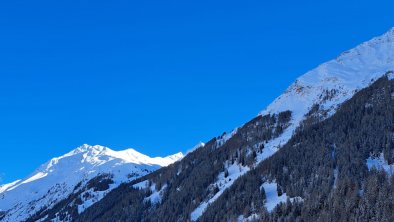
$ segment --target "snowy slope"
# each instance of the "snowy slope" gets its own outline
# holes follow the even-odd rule
[[[72,193],[75,187],[79,183],[85,184],[91,179],[99,175],[107,174],[111,174],[114,182],[107,191],[93,193],[93,190],[89,191],[91,199],[85,201],[79,208],[81,212],[96,202],[103,198],[105,194],[116,187],[121,183],[135,179],[176,161],[183,157],[182,153],[177,154],[163,158],[161,157],[152,158],[142,154],[133,149],[129,149],[121,151],[114,151],[106,147],[98,146],[84,145],[62,156],[52,159],[40,167],[28,177],[0,187],[0,211],[7,211],[6,217],[1,221],[20,221],[25,219],[42,208],[49,208]]]
[[[298,78],[288,89],[263,111],[259,114],[264,115],[270,113],[277,113],[288,110],[293,111],[293,123],[297,125],[309,111],[313,104],[318,104],[324,109],[329,111],[333,114],[338,105],[351,98],[355,92],[370,85],[373,81],[394,69],[394,28],[393,28],[381,36],[377,37],[343,53],[335,59],[325,63],[310,71]]]
[[[259,114],[262,115],[278,113],[289,110],[292,112],[292,119],[291,124],[280,137],[268,143],[267,155],[259,157],[260,161],[273,154],[279,147],[287,142],[291,137],[294,131],[305,118],[305,116],[315,104],[319,105],[321,111],[325,111],[328,115],[321,118],[326,118],[334,114],[337,108],[345,101],[349,99],[358,91],[368,86],[379,78],[387,74],[389,78],[392,78],[392,72],[394,69],[394,27],[387,32],[381,36],[374,38],[369,41],[365,42],[354,48],[343,53],[335,59],[327,62],[308,72],[297,79],[289,88],[264,110]]]
[[[379,78],[387,74],[389,78],[393,78],[394,62],[394,27],[384,34],[361,44],[352,49],[345,52],[336,58],[323,64],[299,77],[284,93],[277,98],[265,109],[259,113],[259,115],[276,114],[288,110],[292,112],[292,119],[288,128],[278,137],[266,142],[262,153],[257,155],[256,165],[272,155],[280,149],[280,147],[287,143],[292,136],[294,132],[300,125],[315,104],[319,106],[319,111],[318,115],[323,119],[327,118],[335,113],[336,109],[344,102],[349,99],[358,91],[368,86]],[[199,211],[199,215],[195,214],[191,215],[191,219],[195,222],[204,211],[206,207],[205,202],[200,203],[202,204],[193,212]],[[230,133],[223,142],[225,143],[234,133]],[[322,113],[326,113],[325,117]]]

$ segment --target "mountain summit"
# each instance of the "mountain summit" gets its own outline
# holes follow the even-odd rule
[[[81,204],[80,212],[102,198],[107,193],[120,184],[137,178],[152,172],[164,166],[166,166],[182,158],[184,154],[180,153],[165,157],[158,157],[152,158],[140,153],[133,149],[128,149],[120,151],[115,151],[107,147],[97,145],[93,146],[85,144],[63,155],[52,159],[41,166],[30,175],[24,179],[0,186],[0,211],[7,212],[5,221],[20,221],[43,208],[49,208],[60,201],[66,198],[71,194],[76,192],[75,188],[78,184],[81,190],[86,185],[88,181],[97,176],[103,176],[112,181],[107,189],[90,193],[90,198],[85,198],[85,202]]]
[[[259,114],[264,115],[271,113],[277,113],[289,110],[293,112],[294,122],[303,118],[309,111],[314,104],[318,104],[330,114],[334,114],[336,107],[353,96],[355,92],[366,87],[388,72],[394,70],[394,28],[391,28],[389,31],[378,37],[372,39],[359,45],[354,48],[344,52],[335,59],[322,64],[316,68],[299,77],[289,88],[264,110]]]

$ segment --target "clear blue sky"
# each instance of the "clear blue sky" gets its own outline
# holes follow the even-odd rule
[[[61,155],[84,143],[105,145],[117,150],[133,147],[151,156],[164,155],[187,150],[200,141],[206,141],[251,119],[285,89],[298,76],[319,64],[360,43],[384,32],[394,24],[393,2],[387,1],[318,1],[163,1],[85,1],[81,0],[53,1],[26,1],[15,0],[0,2],[0,175],[2,184],[25,176],[52,157]]]

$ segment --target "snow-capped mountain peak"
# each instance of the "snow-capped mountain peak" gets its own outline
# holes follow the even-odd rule
[[[270,113],[277,113],[288,110],[293,111],[293,123],[299,123],[310,110],[314,104],[318,104],[322,110],[326,110],[330,116],[340,104],[349,99],[359,90],[366,87],[375,80],[389,72],[394,70],[394,27],[384,34],[361,44],[350,50],[343,53],[335,59],[322,64],[316,68],[299,77],[288,89],[264,110],[259,114],[264,115]]]
[[[5,221],[20,221],[44,207],[48,208],[59,201],[65,198],[73,192],[76,185],[80,183],[85,184],[91,179],[97,176],[106,174],[110,175],[114,183],[111,190],[121,183],[132,180],[168,165],[182,158],[183,154],[179,153],[165,157],[158,157],[152,158],[137,151],[131,148],[121,151],[115,151],[107,147],[98,145],[92,146],[85,144],[59,157],[54,158],[42,165],[29,176],[21,180],[16,181],[12,183],[0,186],[0,211],[7,211]]]
[[[119,151],[115,151],[107,147],[102,146],[98,145],[92,146],[85,144],[68,153],[61,157],[60,158],[78,154],[83,153],[83,161],[92,162],[90,163],[99,164],[108,160],[105,158],[117,158],[122,160],[128,163],[140,164],[145,165],[157,165],[162,167],[170,164],[184,157],[181,152],[165,157],[153,157],[153,158],[139,152],[132,148],[127,149]]]

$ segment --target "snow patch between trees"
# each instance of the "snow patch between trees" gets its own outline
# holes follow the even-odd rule
[[[156,184],[153,183],[150,188],[150,189],[152,192],[152,194],[144,199],[144,201],[149,201],[153,204],[157,204],[161,202],[162,198],[162,196],[164,192],[167,187],[167,184],[163,185],[160,190],[157,190],[156,188]]]
[[[149,181],[147,180],[143,180],[145,181],[140,182],[131,186],[133,186],[133,188],[138,189],[145,189],[149,187]]]
[[[151,193],[148,197],[143,198],[146,203],[148,201],[152,203],[153,204],[157,204],[161,202],[162,198],[164,192],[167,187],[167,184],[163,185],[160,190],[157,190],[156,188],[156,184],[154,183],[150,183],[150,181],[149,180],[146,180],[142,181],[131,186],[136,189],[141,189],[143,190],[148,189],[152,192]]]
[[[222,193],[229,187],[233,184],[236,179],[244,174],[249,171],[249,167],[240,165],[239,165],[235,163],[226,167],[225,171],[220,173],[216,182],[210,186],[213,189],[217,189],[217,192],[208,200],[201,203],[191,214],[191,220],[194,221],[198,220],[199,217],[205,212],[206,208],[218,198],[219,198]]]
[[[386,161],[382,152],[379,156],[380,157],[369,157],[367,160],[367,166],[369,170],[372,170],[374,168],[378,170],[383,170],[391,176],[393,175],[394,171],[394,164],[388,164],[387,159]]]
[[[272,211],[277,205],[281,203],[285,203],[287,200],[288,199],[292,202],[295,201],[302,201],[304,200],[300,197],[288,198],[288,195],[287,197],[286,193],[282,193],[279,197],[278,193],[277,188],[277,183],[275,182],[265,182],[261,187],[262,190],[263,188],[266,196],[266,200],[265,207],[266,207],[268,212],[272,212]]]
[[[217,138],[216,142],[218,148],[219,147],[223,145],[237,133],[238,129],[239,128],[237,128],[233,130],[229,133],[227,133],[227,132],[222,135],[218,138]]]
[[[112,184],[110,185],[112,185],[108,190],[102,191],[94,191],[94,189],[92,188],[82,193],[81,194],[80,196],[82,203],[81,205],[78,205],[78,213],[80,214],[90,207],[95,203],[99,201],[104,198],[104,196],[110,192],[110,191],[116,187]]]
[[[260,218],[260,216],[256,214],[252,214],[252,215],[246,218],[242,215],[240,215],[237,219],[238,222],[251,222],[258,221]]]

